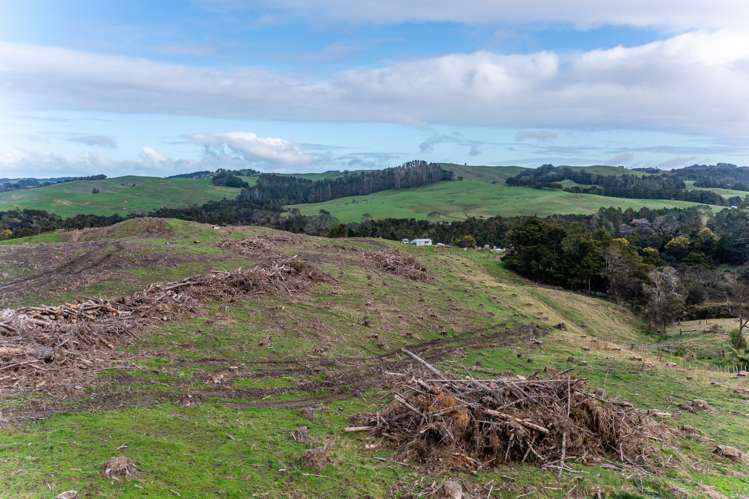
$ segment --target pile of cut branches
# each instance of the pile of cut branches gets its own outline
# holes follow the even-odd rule
[[[566,375],[548,373],[543,377],[526,378],[511,376],[492,379],[457,379],[444,374],[411,352],[405,351],[429,370],[425,377],[413,377],[394,386],[393,401],[378,413],[354,417],[354,425],[347,431],[368,431],[397,450],[399,458],[417,463],[433,470],[474,470],[516,462],[534,463],[560,472],[569,468],[570,463],[608,463],[626,467],[647,468],[652,462],[653,440],[661,441],[669,434],[665,428],[627,402],[607,400],[604,394],[590,391],[583,380]]]
[[[88,299],[56,306],[27,307],[0,311],[0,391],[59,386],[68,374],[101,366],[110,362],[115,345],[129,342],[136,337],[136,331],[153,322],[172,320],[193,313],[203,300],[219,299],[266,294],[291,294],[301,291],[313,282],[330,281],[329,277],[321,273],[295,257],[278,260],[246,270],[230,272],[215,272],[190,277],[176,282],[153,284],[138,293],[112,300]]]
[[[238,240],[234,239],[226,239],[216,245],[220,248],[233,251],[244,256],[255,257],[265,257],[279,254],[278,253],[279,246],[301,245],[304,240],[295,234],[271,234],[254,236]]]
[[[431,276],[426,268],[413,257],[394,250],[363,252],[364,258],[373,264],[376,268],[389,273],[402,276],[412,280],[421,281],[426,281],[431,280]]]

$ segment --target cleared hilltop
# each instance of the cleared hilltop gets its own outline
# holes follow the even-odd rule
[[[135,219],[107,228],[54,233],[0,243],[0,306],[12,309],[98,299],[86,314],[103,314],[83,329],[60,318],[61,333],[79,341],[56,346],[47,361],[34,361],[38,352],[0,359],[3,425],[0,435],[3,493],[13,496],[50,496],[73,488],[85,496],[207,496],[222,495],[378,496],[429,493],[431,484],[454,477],[466,491],[499,497],[527,494],[543,497],[610,495],[660,496],[733,495],[749,491],[749,477],[745,464],[712,454],[718,444],[749,449],[746,421],[749,381],[717,369],[720,354],[713,345],[728,343],[726,331],[701,322],[680,325],[664,336],[652,336],[637,317],[607,301],[532,283],[504,269],[499,257],[491,252],[453,248],[414,248],[383,240],[318,238],[253,227],[220,228],[174,220]],[[529,463],[482,469],[477,473],[431,471],[411,462],[401,462],[384,442],[363,432],[345,433],[353,416],[382,410],[393,398],[388,386],[420,365],[401,352],[404,346],[455,378],[488,379],[501,374],[533,375],[551,369],[585,379],[602,399],[627,401],[673,431],[649,472],[612,460],[584,466],[569,455],[566,472]],[[132,478],[116,481],[103,476],[104,464],[114,456],[126,456],[137,468]],[[116,328],[119,315],[104,309],[140,311],[150,303],[161,304],[146,316],[124,315],[135,337]],[[173,283],[191,277],[193,293],[179,294]],[[706,401],[708,410],[686,408],[695,398]],[[326,449],[321,462],[304,455],[318,448]],[[208,275],[221,286],[200,287]]]

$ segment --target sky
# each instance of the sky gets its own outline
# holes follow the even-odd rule
[[[38,177],[107,174],[165,175],[218,168],[252,168],[264,171],[289,172],[384,168],[415,159],[485,165],[596,164],[672,168],[698,163],[749,163],[749,3],[745,0],[413,0],[128,0],[0,0],[0,177]]]

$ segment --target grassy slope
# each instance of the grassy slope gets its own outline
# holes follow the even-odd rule
[[[586,171],[592,174],[603,175],[629,175],[642,176],[649,175],[648,173],[637,171],[620,166],[596,165],[590,166],[572,166],[573,169]]]
[[[749,196],[749,192],[745,191],[731,189],[717,188],[712,188],[694,187],[694,181],[685,181],[686,186],[690,190],[702,190],[711,191],[717,193],[725,198],[736,197],[734,196],[743,197]]]
[[[472,216],[480,217],[495,216],[535,215],[544,216],[555,214],[592,214],[602,207],[639,208],[645,206],[653,208],[693,206],[697,204],[681,201],[632,199],[608,197],[595,195],[570,193],[559,190],[542,190],[523,187],[510,187],[501,182],[495,184],[479,179],[467,180],[444,182],[421,188],[383,191],[366,196],[352,196],[321,203],[294,205],[305,214],[316,214],[321,209],[327,210],[344,222],[360,221],[364,213],[376,218],[410,218],[440,220],[457,220]]]
[[[94,181],[79,181],[38,188],[11,191],[0,193],[0,211],[16,208],[41,209],[66,217],[83,213],[101,215],[143,213],[163,207],[184,207],[213,200],[236,197],[240,191],[236,189],[213,186],[208,179],[168,179],[149,177],[128,176]],[[101,191],[97,194],[92,194],[93,187]]]
[[[109,393],[120,393],[125,407],[76,412],[74,402],[68,402],[71,411],[36,422],[0,429],[2,492],[10,496],[48,496],[73,487],[88,496],[152,497],[254,496],[386,496],[398,483],[409,488],[420,478],[414,469],[390,462],[387,449],[365,449],[366,437],[341,433],[351,415],[380,408],[386,395],[375,389],[346,400],[323,404],[323,410],[311,419],[292,408],[258,408],[241,397],[209,397],[190,407],[168,402],[147,403],[153,395],[202,394],[216,388],[204,382],[209,375],[237,366],[239,374],[233,385],[245,388],[290,387],[286,394],[269,396],[264,401],[293,400],[312,395],[295,388],[299,382],[318,379],[323,373],[269,375],[255,360],[295,360],[304,363],[319,356],[312,349],[326,343],[325,358],[334,359],[342,355],[367,356],[393,350],[410,343],[443,337],[437,332],[444,329],[448,337],[464,331],[498,330],[505,324],[522,323],[550,326],[564,320],[567,330],[552,329],[541,347],[525,341],[517,346],[459,350],[441,366],[460,375],[479,360],[483,369],[526,374],[545,367],[570,368],[593,384],[642,407],[676,412],[675,425],[688,424],[704,432],[704,440],[677,439],[669,470],[635,481],[604,467],[577,467],[580,473],[561,476],[529,466],[504,467],[474,475],[452,473],[468,483],[483,484],[493,480],[495,498],[526,493],[528,484],[538,488],[535,497],[561,497],[574,486],[577,494],[590,497],[597,486],[606,493],[627,492],[651,496],[673,496],[679,491],[693,495],[702,483],[732,495],[749,490],[749,477],[744,466],[715,460],[710,454],[715,442],[749,449],[749,433],[745,421],[747,399],[733,392],[733,387],[747,382],[714,371],[668,367],[668,362],[684,359],[632,349],[633,345],[654,343],[657,339],[642,332],[638,320],[607,302],[559,290],[535,286],[503,269],[493,254],[476,251],[403,247],[394,243],[303,238],[282,251],[313,255],[319,266],[338,280],[338,286],[321,285],[292,299],[263,297],[242,300],[227,307],[217,304],[198,317],[154,328],[128,351],[135,355],[134,368],[104,371],[95,397],[101,405]],[[353,265],[346,255],[334,253],[343,245],[365,249],[384,244],[412,253],[434,273],[434,281],[420,284]],[[210,267],[226,268],[236,264],[236,256],[214,247],[222,239],[275,233],[266,229],[248,228],[213,230],[202,225],[173,221],[170,251],[192,251],[211,256]],[[112,274],[110,289],[124,292],[158,279],[176,279],[197,269],[160,267],[123,270],[131,279]],[[136,480],[111,483],[100,475],[102,463],[115,454],[125,454],[138,463],[140,470]],[[300,457],[306,448],[327,441],[334,442],[333,463],[319,472],[300,465]],[[120,237],[156,251],[165,241],[137,238],[138,221],[131,221],[102,235]],[[706,399],[715,409],[709,413],[681,413],[675,406],[692,398]],[[298,444],[287,436],[300,423],[309,426],[314,444]],[[258,342],[271,334],[273,347],[261,347]],[[6,251],[18,244],[34,244],[34,239],[3,246]],[[361,327],[363,317],[369,317],[370,328]],[[445,477],[427,476],[426,483]],[[371,338],[372,333],[378,334],[381,345]]]

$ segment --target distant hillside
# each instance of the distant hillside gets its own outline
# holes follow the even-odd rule
[[[630,199],[607,197],[598,195],[507,186],[504,180],[529,169],[516,166],[476,166],[442,165],[463,181],[443,182],[425,187],[396,191],[390,190],[364,196],[353,196],[320,203],[293,205],[304,214],[313,215],[324,209],[343,222],[360,221],[365,214],[377,219],[386,218],[407,218],[441,220],[458,220],[470,217],[533,215],[546,216],[556,214],[592,214],[601,207],[640,208],[688,207],[698,205],[692,202],[654,199]],[[595,171],[600,175],[611,175],[622,174],[619,167],[577,167],[585,171]],[[642,172],[626,171],[641,176]]]
[[[444,163],[438,165],[453,174],[454,182],[438,182],[432,185],[395,190],[384,190],[372,194],[344,197],[319,203],[291,205],[305,214],[316,214],[323,208],[343,222],[360,221],[365,214],[375,218],[391,217],[442,220],[460,220],[469,217],[568,214],[590,214],[602,207],[641,208],[683,207],[694,206],[693,202],[660,199],[622,198],[608,197],[587,193],[505,186],[506,179],[534,170],[518,166],[481,166]],[[206,177],[204,171],[170,178],[142,177],[132,176],[100,180],[79,181],[0,193],[0,211],[18,208],[45,210],[64,217],[85,214],[103,215],[145,213],[162,208],[180,208],[238,196],[240,189],[212,185],[210,175]],[[345,177],[362,175],[364,171],[331,171],[319,173],[301,173],[278,176],[282,178],[295,177],[313,182],[341,180]],[[609,176],[631,175],[640,177],[649,173],[617,167],[597,165],[571,168],[596,175]],[[684,180],[688,190],[708,190],[726,197],[747,195],[742,191],[699,186],[700,182]],[[241,179],[251,187],[256,186],[259,176],[241,175]],[[563,181],[565,188],[576,187],[572,181]]]
[[[640,170],[629,169],[622,166],[594,165],[590,166],[570,166],[570,168],[580,171],[584,171],[596,175],[606,175],[610,176],[615,175],[624,175],[645,176],[650,174]]]
[[[0,192],[20,189],[35,188],[62,183],[83,180],[102,180],[107,178],[106,175],[99,174],[85,177],[66,177],[44,178],[0,178]]]
[[[239,189],[214,186],[209,179],[167,179],[151,177],[127,176],[102,180],[68,182],[37,188],[0,192],[0,211],[18,208],[45,210],[66,217],[81,214],[109,215],[118,214],[143,213],[163,207],[184,207],[209,201],[237,197]]]

